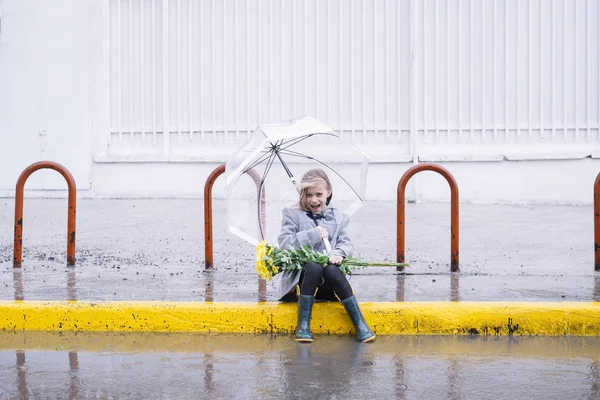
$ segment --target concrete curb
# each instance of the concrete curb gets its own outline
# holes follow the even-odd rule
[[[142,302],[26,301],[0,301],[0,331],[100,331],[192,332],[229,333],[292,333],[296,324],[296,305],[272,302],[256,303]],[[363,303],[361,307],[367,321],[378,335],[432,334],[449,335],[545,335],[600,336],[600,303],[550,302],[514,302],[383,302],[379,303]],[[347,334],[354,331],[341,303],[317,303],[313,311],[312,329],[315,334]]]

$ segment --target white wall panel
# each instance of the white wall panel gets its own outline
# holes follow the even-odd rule
[[[117,160],[134,161],[222,161],[245,140],[257,124],[287,119],[306,114],[315,116],[363,146],[377,160],[458,160],[553,157],[568,152],[585,158],[599,147],[599,35],[600,9],[598,0],[373,0],[217,0],[103,0],[107,2],[107,57],[110,91],[110,128],[96,161]]]

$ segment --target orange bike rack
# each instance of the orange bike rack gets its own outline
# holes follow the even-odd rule
[[[397,263],[405,263],[405,190],[408,182],[412,176],[421,171],[427,170],[436,172],[442,175],[447,181],[450,187],[451,193],[451,272],[455,272],[459,271],[459,200],[458,187],[456,181],[450,172],[440,165],[429,163],[418,164],[408,169],[402,176],[399,182],[397,192]],[[398,267],[399,272],[403,270],[403,267]]]
[[[205,232],[205,269],[213,268],[213,244],[212,235],[213,231],[212,224],[212,188],[216,179],[225,172],[225,165],[223,164],[212,171],[212,172],[207,179],[204,189],[204,210]],[[253,170],[249,170],[248,173],[256,183],[257,191],[260,190],[261,177]],[[264,187],[260,194],[261,204],[261,208],[264,209],[265,205],[265,194]],[[264,214],[261,223],[265,225]]]
[[[15,205],[14,242],[14,249],[13,268],[20,268],[22,264],[22,245],[23,211],[24,189],[26,181],[32,173],[40,169],[52,169],[57,171],[64,177],[67,182],[68,188],[68,220],[67,243],[67,265],[75,265],[76,221],[76,186],[74,178],[68,170],[63,166],[57,163],[49,161],[41,161],[31,165],[24,170],[19,177],[16,184]]]
[[[594,243],[595,265],[595,271],[600,271],[600,172],[595,179],[594,188]]]

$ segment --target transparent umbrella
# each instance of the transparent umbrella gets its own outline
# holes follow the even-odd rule
[[[299,184],[303,174],[313,168],[322,168],[332,181],[333,195],[330,205],[349,215],[354,214],[364,203],[369,158],[355,145],[341,138],[339,134],[312,117],[302,117],[289,121],[258,126],[246,144],[232,156],[226,165],[226,177],[228,196],[228,230],[254,246],[264,239],[271,244],[276,244],[282,221],[282,208],[295,205],[299,199]]]

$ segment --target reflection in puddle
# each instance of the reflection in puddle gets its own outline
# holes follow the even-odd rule
[[[19,396],[23,399],[27,398],[27,392],[28,394],[27,385],[26,375],[25,358],[25,353],[22,351],[17,351],[16,354],[17,379],[18,392]]]
[[[79,397],[78,393],[80,385],[79,378],[78,370],[79,366],[78,357],[78,352],[69,352],[68,356],[69,360],[69,376],[70,380],[69,389],[69,399],[78,399]]]
[[[258,301],[261,302],[266,302],[267,300],[267,291],[266,280],[259,278],[258,279]]]
[[[525,337],[379,336],[375,342],[368,344],[357,343],[351,336],[317,336],[314,344],[298,344],[289,336],[114,333],[74,333],[0,332],[0,386],[9,398],[33,398],[39,395],[72,399],[91,397],[116,398],[255,398],[308,397],[331,398],[344,393],[344,398],[480,398],[483,393],[493,393],[495,398],[546,398],[549,392],[556,398],[597,398],[600,394],[600,337]]]
[[[213,302],[214,300],[214,281],[213,270],[205,270],[204,269],[203,274],[205,281],[205,302]]]
[[[396,301],[399,302],[404,302],[405,300],[405,274],[403,273],[400,273],[396,274]]]
[[[68,267],[67,268],[67,300],[77,300],[76,283],[75,267],[74,266],[70,266]]]
[[[13,271],[13,276],[14,296],[15,300],[24,300],[23,288],[22,273],[22,268],[14,268]]]
[[[593,297],[593,301],[597,301],[596,302],[600,301],[600,274],[597,272],[595,272],[594,275],[594,282]]]
[[[459,275],[461,275],[457,272],[451,272],[450,275],[450,301],[456,302],[460,301],[459,280]]]

